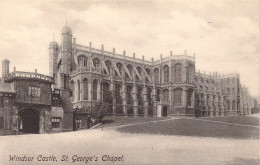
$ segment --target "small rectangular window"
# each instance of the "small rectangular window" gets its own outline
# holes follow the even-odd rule
[[[60,128],[60,122],[61,118],[59,117],[53,117],[52,120],[52,128]]]
[[[82,126],[82,121],[79,119],[77,119],[76,122],[76,126],[77,128],[81,128]]]
[[[33,86],[29,86],[28,94],[30,98],[31,97],[35,98],[40,97],[40,91],[41,91],[39,87]]]

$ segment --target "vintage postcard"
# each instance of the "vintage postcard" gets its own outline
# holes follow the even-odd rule
[[[79,165],[83,164],[120,165],[260,165],[260,107],[259,4],[259,0],[161,0],[102,0],[96,1],[84,0],[0,0],[0,62],[0,165]]]

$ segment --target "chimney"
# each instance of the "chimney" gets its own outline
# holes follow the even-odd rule
[[[2,62],[2,78],[6,77],[9,73],[9,69],[10,61],[6,59],[5,58]]]

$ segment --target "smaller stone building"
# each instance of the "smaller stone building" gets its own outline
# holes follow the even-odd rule
[[[68,122],[71,121],[67,126],[63,121],[66,116],[63,109],[66,109],[65,105],[61,97],[60,90],[52,90],[51,86],[54,82],[53,83],[53,78],[48,76],[37,73],[37,69],[35,72],[23,72],[14,70],[14,71],[9,73],[9,60],[3,60],[2,63],[3,72],[2,75],[2,80],[0,83],[0,132],[2,135],[13,134],[36,133],[43,133],[60,132],[67,128],[72,131],[72,119],[67,119]]]

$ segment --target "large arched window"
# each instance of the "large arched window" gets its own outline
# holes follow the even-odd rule
[[[137,95],[138,105],[143,105],[142,92],[142,88],[143,87],[139,86],[137,88]]]
[[[194,73],[194,69],[193,65],[189,65],[187,69],[187,81],[188,83],[192,83],[193,81]]]
[[[232,102],[232,110],[235,110],[236,103],[234,99]]]
[[[168,65],[165,65],[163,69],[164,75],[164,83],[169,83],[169,69]]]
[[[238,101],[237,104],[237,109],[240,110],[240,101]]]
[[[157,101],[160,101],[161,97],[160,99],[161,92],[158,88],[157,91]]]
[[[77,83],[78,87],[78,95],[77,98],[78,96],[77,100],[80,101],[80,93],[81,89],[80,82],[78,79]]]
[[[187,100],[188,106],[192,106],[192,98],[193,90],[191,89],[189,89],[187,95]]]
[[[226,104],[227,104],[226,107],[227,110],[230,110],[230,101],[227,101]]]
[[[93,82],[93,100],[97,100],[97,89],[98,81],[95,79]]]
[[[154,71],[154,79],[155,83],[159,83],[160,82],[159,79],[159,69],[157,67]]]
[[[179,89],[175,89],[174,92],[174,106],[181,106],[182,102],[182,89],[178,88]]]
[[[83,86],[84,90],[83,88],[84,92],[84,97],[83,95],[84,100],[88,100],[88,81],[89,80],[85,79],[83,81]]]
[[[78,66],[83,67],[87,66],[87,57],[83,56],[85,55],[80,55],[78,58]]]
[[[109,89],[110,85],[108,82],[103,82],[102,84],[103,98],[103,102],[110,103],[111,98],[107,98],[112,96],[106,94],[110,93],[108,92],[111,90]]]
[[[211,105],[210,104],[210,95],[207,95],[207,106]]]
[[[93,59],[93,63],[94,67],[98,70],[96,71],[100,71],[100,60],[98,58],[94,58],[96,59]]]
[[[115,87],[115,96],[116,102],[117,104],[122,103],[122,102],[120,94],[121,92],[120,93],[121,85],[120,84],[116,84]]]
[[[131,85],[127,85],[127,95],[126,93],[127,103],[128,105],[133,104],[132,90],[132,86]]]
[[[232,88],[232,95],[235,95],[235,88]]]
[[[218,95],[218,106],[221,107],[222,101],[220,95]]]
[[[169,99],[169,90],[168,89],[164,89],[163,92],[163,100],[168,101]]]
[[[182,81],[182,65],[180,64],[176,64],[173,69],[174,81],[176,83],[181,83]]]
[[[152,88],[148,87],[147,88],[147,94],[148,106],[152,106]]]
[[[227,95],[230,95],[230,90],[231,89],[227,88]]]
[[[205,104],[204,99],[205,101],[205,96],[202,92],[201,95],[201,105],[204,106],[205,106]]]

